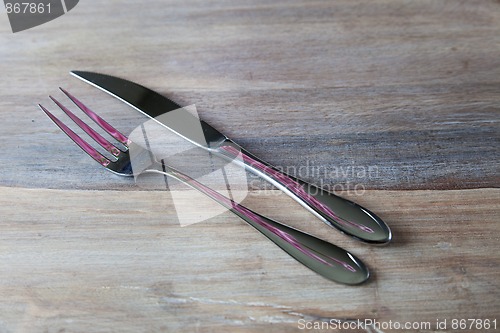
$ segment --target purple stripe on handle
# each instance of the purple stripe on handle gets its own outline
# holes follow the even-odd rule
[[[298,241],[295,237],[282,230],[271,225],[259,215],[245,207],[222,195],[216,191],[202,184],[186,175],[177,172],[175,175],[195,188],[199,190],[229,209],[233,209],[248,217],[253,221],[287,242],[304,254],[328,266],[334,266],[335,263],[352,272],[356,272],[357,270],[347,263],[335,258],[323,255],[332,262],[325,260]]]
[[[109,134],[118,141],[126,146],[130,143],[128,138],[113,127],[103,119],[87,107],[80,101],[78,99],[62,88],[59,89],[65,94],[84,112],[100,126]]]
[[[101,154],[89,144],[85,141],[57,118],[41,105],[39,103],[39,106],[56,125],[66,134],[82,149],[99,163],[105,167],[109,165],[111,161]]]
[[[75,115],[68,109],[53,97],[49,96],[76,124],[81,128],[91,137],[104,148],[108,151],[115,156],[117,156],[120,154],[120,150],[108,141],[101,135],[97,132]]]
[[[237,204],[234,208],[239,211],[243,213],[252,217],[252,219],[264,227],[278,236],[292,245],[300,251],[305,254],[319,261],[324,264],[330,266],[334,265],[318,256],[309,249],[305,247],[292,236],[285,232],[268,224],[268,223],[255,213],[246,208],[242,206]],[[349,264],[332,257],[328,256],[328,258],[352,272],[356,272],[356,269]]]
[[[272,177],[311,206],[317,210],[329,215],[329,217],[336,221],[338,223],[347,227],[353,227],[369,233],[374,233],[374,230],[369,227],[344,219],[337,215],[327,206],[322,203],[313,196],[306,192],[301,185],[284,174],[260,162],[245,154],[233,146],[226,145],[219,148],[236,157],[241,157],[245,164],[247,164]]]

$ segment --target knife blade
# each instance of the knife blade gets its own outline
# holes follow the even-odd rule
[[[71,71],[72,75],[90,84],[115,97],[194,144],[222,157],[229,159],[271,183],[286,193],[321,220],[330,226],[354,238],[367,243],[376,244],[387,244],[392,238],[392,232],[386,223],[372,212],[355,203],[301,180],[284,173],[245,150],[213,127],[184,109],[178,104],[150,89],[136,83],[120,78],[104,74],[84,71]],[[163,117],[167,112],[169,117]],[[161,121],[155,119],[161,116]]]

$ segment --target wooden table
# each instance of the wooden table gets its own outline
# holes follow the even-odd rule
[[[316,331],[384,332],[399,331],[394,323],[417,325],[422,332],[480,331],[469,321],[465,330],[452,329],[458,319],[495,320],[499,330],[500,243],[500,1],[221,1],[82,1],[63,17],[23,32],[12,34],[5,13],[0,14],[0,110],[1,162],[0,191],[0,332],[289,332]],[[171,192],[137,187],[133,180],[108,174],[73,145],[35,106],[39,103],[56,110],[46,95],[61,96],[56,87],[67,88],[127,134],[144,120],[136,111],[67,75],[73,69],[99,71],[137,81],[186,105],[195,103],[200,116],[258,156],[366,206],[380,215],[394,230],[394,241],[387,247],[366,246],[332,231],[291,199],[251,178],[246,205],[268,216],[304,230],[352,251],[366,262],[373,273],[368,283],[354,288],[327,281],[301,265],[229,212],[193,225],[179,227]],[[378,321],[378,325],[339,331],[331,319]],[[212,204],[200,203],[191,213],[202,216]]]

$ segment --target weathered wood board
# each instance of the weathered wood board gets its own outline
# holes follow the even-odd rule
[[[498,324],[500,260],[500,125],[500,1],[492,1],[240,1],[95,1],[82,1],[64,16],[36,28],[12,34],[5,12],[0,12],[0,227],[0,332],[302,332],[300,323],[324,323],[333,318],[432,323],[431,331],[452,332],[451,319],[496,319]],[[291,200],[250,176],[246,204],[255,210],[349,249],[367,262],[373,273],[369,283],[355,288],[331,283],[300,265],[229,212],[188,227],[180,227],[169,191],[149,191],[128,180],[104,172],[61,133],[36,107],[37,102],[56,111],[47,94],[62,98],[56,87],[66,87],[126,134],[146,119],[125,105],[67,75],[73,69],[103,72],[137,81],[185,105],[195,104],[199,116],[261,158],[307,180],[331,188],[378,213],[394,230],[394,243],[387,247],[368,247],[329,229]],[[188,204],[197,203],[192,217],[204,216],[214,205],[209,202],[194,200],[181,190],[176,194]],[[448,327],[437,327],[436,321],[446,319]],[[350,331],[376,332],[374,327]]]

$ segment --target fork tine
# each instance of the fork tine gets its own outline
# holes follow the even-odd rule
[[[50,96],[49,97],[53,101],[81,128],[98,143],[104,148],[108,151],[115,156],[117,156],[120,154],[120,150],[101,135],[84,122],[67,108],[54,98],[55,97]]]
[[[68,136],[83,150],[95,160],[100,164],[106,167],[112,162],[100,153],[94,148],[79,136],[75,133],[61,121],[40,104],[38,104],[39,108]]]
[[[59,89],[69,98],[85,113],[110,135],[118,141],[127,147],[130,142],[128,138],[120,132],[91,110],[75,97],[64,89],[60,87]]]

